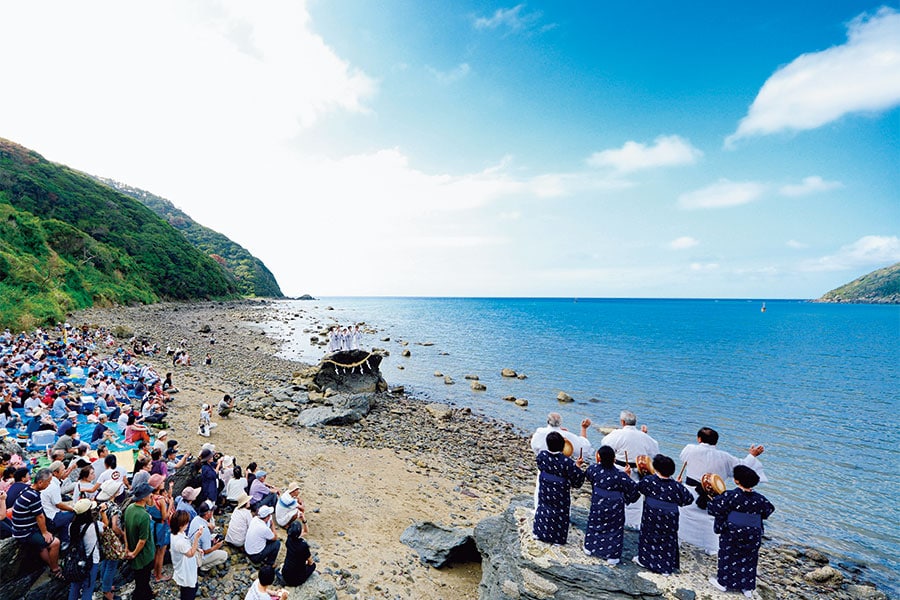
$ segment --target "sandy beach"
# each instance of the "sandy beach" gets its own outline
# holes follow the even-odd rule
[[[269,482],[282,487],[297,479],[309,515],[309,542],[318,558],[318,572],[335,585],[339,598],[438,598],[450,600],[479,598],[480,564],[472,563],[436,569],[421,564],[416,553],[399,541],[401,533],[417,520],[463,528],[473,527],[482,519],[503,513],[513,497],[532,493],[535,469],[527,433],[455,408],[449,421],[436,420],[419,401],[401,397],[380,397],[366,418],[352,426],[304,428],[286,426],[275,417],[270,420],[247,414],[246,398],[287,384],[305,365],[276,358],[279,342],[261,332],[265,300],[225,303],[170,304],[85,310],[72,316],[72,325],[96,324],[144,337],[164,348],[186,338],[193,365],[173,367],[165,355],[138,358],[154,364],[161,374],[171,371],[180,392],[170,406],[169,429],[182,448],[198,454],[203,442],[214,442],[217,451],[230,455],[242,466],[253,460],[269,473]],[[821,555],[765,544],[761,558],[757,598],[879,598],[871,587],[854,584],[852,593],[835,585],[817,586],[803,580],[804,573],[821,564]],[[682,575],[667,579],[646,575],[661,588],[664,597],[676,597],[676,589],[694,588],[708,598],[734,597],[712,591],[704,580],[715,568],[715,559],[682,550]],[[197,436],[196,421],[202,402],[216,403],[225,392],[236,396],[238,407],[230,419],[220,419],[210,438]],[[248,565],[233,560],[234,567],[207,592],[208,597],[241,598],[253,574]],[[574,495],[575,505],[588,506],[590,494],[589,486]],[[173,584],[161,584],[158,590],[166,597],[178,595]],[[213,364],[205,366],[203,357],[209,351]]]

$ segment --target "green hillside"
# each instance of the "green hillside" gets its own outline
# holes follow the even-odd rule
[[[35,325],[61,320],[67,311],[96,304],[147,303],[165,299],[189,299],[237,296],[239,292],[236,280],[214,260],[193,247],[180,233],[142,204],[70,168],[48,162],[39,154],[0,137],[0,325],[26,329]]]
[[[874,271],[825,294],[817,301],[824,302],[865,303],[882,303],[895,304],[900,303],[900,262],[891,266]]]
[[[220,261],[237,279],[242,293],[249,296],[270,297],[284,297],[274,276],[260,259],[255,257],[247,250],[227,237],[198,223],[167,200],[146,191],[106,178],[96,178],[114,189],[139,201],[184,234],[188,241],[204,253]]]

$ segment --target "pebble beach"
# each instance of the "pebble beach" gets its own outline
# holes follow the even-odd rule
[[[531,433],[455,406],[436,407],[401,394],[380,394],[366,418],[352,425],[305,428],[295,427],[289,401],[262,406],[259,398],[276,397],[307,365],[276,357],[282,342],[265,333],[261,325],[271,304],[262,300],[86,309],[70,317],[73,325],[94,324],[146,339],[164,348],[185,338],[193,365],[173,367],[166,354],[138,359],[152,363],[161,374],[171,371],[179,392],[169,408],[169,436],[196,454],[203,443],[211,441],[219,452],[233,456],[242,467],[253,460],[269,473],[269,482],[282,487],[297,479],[309,518],[309,542],[318,561],[318,573],[335,585],[340,599],[387,598],[438,598],[451,600],[478,598],[482,567],[477,563],[456,564],[438,570],[420,563],[418,555],[399,541],[402,531],[417,521],[430,521],[451,527],[472,528],[481,520],[504,512],[514,497],[531,494],[535,475],[534,458],[528,442]],[[865,565],[844,563],[811,548],[764,543],[761,554],[757,598],[888,598],[865,581]],[[732,598],[711,589],[705,579],[715,571],[715,559],[683,546],[681,574],[667,579],[647,573],[666,597],[678,597],[675,590],[695,590],[695,598]],[[201,597],[241,599],[256,574],[244,558],[233,556],[229,565],[214,578],[201,578]],[[226,393],[236,398],[236,412],[228,419],[220,419],[210,438],[197,436],[196,423],[201,403],[215,404]],[[156,584],[159,597],[177,598],[177,587],[172,582]],[[573,495],[575,505],[589,506],[589,486]],[[208,352],[212,364],[203,364]]]

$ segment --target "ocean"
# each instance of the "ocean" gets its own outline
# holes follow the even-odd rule
[[[267,328],[285,341],[282,356],[315,364],[325,351],[310,343],[308,329],[337,323],[344,325],[362,322],[379,333],[363,335],[363,346],[389,349],[381,371],[390,385],[402,385],[411,396],[473,408],[476,412],[515,424],[527,435],[545,423],[548,411],[561,412],[566,427],[577,431],[581,420],[588,416],[595,425],[617,426],[619,410],[631,409],[660,444],[661,452],[676,459],[684,445],[695,442],[698,428],[709,425],[720,433],[719,447],[741,458],[752,443],[766,446],[761,458],[770,481],[759,488],[777,507],[766,528],[772,538],[827,550],[851,564],[867,564],[865,576],[894,594],[900,593],[900,530],[894,500],[900,493],[900,430],[897,413],[900,390],[900,306],[821,304],[784,300],[754,300],[397,298],[325,298],[312,301],[278,301]],[[477,374],[488,391],[472,392],[464,375]],[[506,366],[528,376],[523,380],[500,377]],[[524,409],[502,399],[510,395],[529,400]],[[556,401],[560,390],[575,398],[569,405]],[[589,437],[596,448],[603,436],[592,427]],[[457,383],[448,386],[435,372],[451,376]],[[404,340],[412,356],[401,357]]]

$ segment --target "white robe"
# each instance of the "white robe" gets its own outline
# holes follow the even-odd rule
[[[656,440],[633,425],[627,425],[622,428],[612,431],[602,439],[601,444],[612,447],[616,453],[616,460],[626,462],[626,451],[628,458],[627,462],[634,463],[638,455],[647,455],[652,457],[659,453],[659,446]],[[626,526],[635,529],[639,529],[642,517],[643,503],[643,494],[638,501],[631,504],[627,504],[625,508]],[[636,469],[632,469],[631,477],[635,482],[640,480]],[[624,467],[617,465],[620,470],[624,470]]]
[[[744,465],[754,469],[760,478],[760,482],[768,482],[762,463],[750,453],[743,459],[739,459],[709,444],[701,443],[687,445],[682,451],[680,457],[682,461],[688,463],[685,471],[684,482],[688,477],[700,482],[704,474],[711,473],[719,475],[727,485],[733,485],[733,468],[738,465]],[[714,518],[694,503],[689,506],[682,507],[679,514],[679,540],[703,548],[708,554],[716,554],[718,550],[718,535],[713,531]],[[696,500],[697,494],[692,487],[686,486]]]

